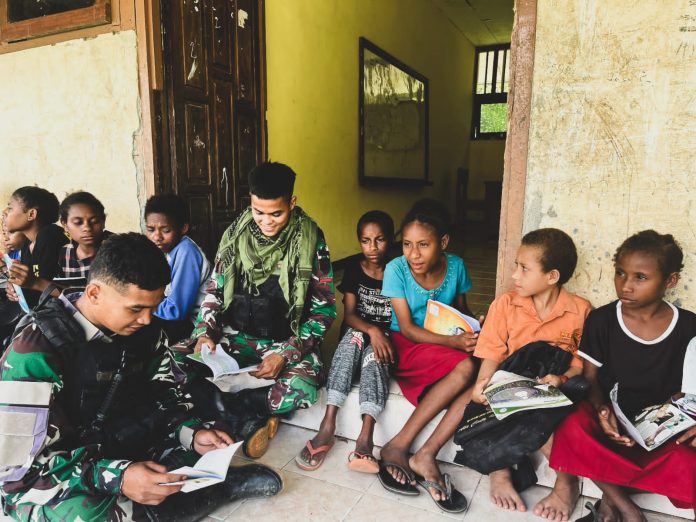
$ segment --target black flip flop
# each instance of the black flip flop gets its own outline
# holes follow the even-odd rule
[[[451,482],[451,476],[446,473],[442,475],[445,485],[444,487],[439,483],[427,480],[420,476],[416,475],[416,480],[419,485],[424,488],[435,504],[443,511],[450,513],[460,513],[466,511],[468,504],[466,497],[453,486]],[[429,488],[435,489],[445,496],[445,500],[435,500],[430,493]]]
[[[409,496],[416,496],[420,494],[419,489],[410,483],[415,480],[415,476],[413,472],[398,464],[387,461],[380,460],[378,478],[383,487],[387,490],[394,493]],[[403,473],[407,478],[408,482],[404,484],[400,483],[391,475],[387,469],[387,467],[392,467],[397,469]]]
[[[601,500],[597,500],[594,505],[590,501],[586,502],[585,506],[590,512],[586,515],[578,519],[574,522],[595,522],[599,520],[598,512],[601,504]]]

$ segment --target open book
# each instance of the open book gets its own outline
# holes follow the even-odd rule
[[[243,441],[241,441],[222,448],[210,451],[202,456],[193,467],[186,466],[170,471],[168,473],[187,475],[186,480],[175,482],[163,483],[159,485],[178,485],[183,484],[181,492],[187,493],[193,491],[219,483],[225,480],[228,469],[233,456]]]
[[[30,309],[23,292],[21,286],[14,284],[12,284],[15,292],[18,297],[18,303],[21,308],[25,313],[29,313]],[[8,270],[9,270],[12,264],[12,260],[7,253],[3,254],[3,258]]]
[[[573,405],[571,401],[559,390],[553,386],[545,384],[540,384],[535,380],[499,369],[492,377],[489,385],[483,392],[487,399],[490,406],[496,417],[501,420],[508,416],[520,411],[545,408],[552,408]]]
[[[258,365],[254,365],[243,368],[240,368],[239,363],[218,344],[214,352],[210,350],[207,346],[203,346],[202,350],[197,353],[189,354],[188,357],[209,367],[213,373],[213,377],[208,379],[216,385],[221,391],[226,392],[235,393],[244,389],[248,389],[257,388],[274,384],[276,380],[257,378],[252,376],[248,373],[258,369]]]
[[[473,333],[481,331],[480,323],[475,319],[448,305],[432,300],[428,300],[423,328],[429,331],[443,335],[457,335],[466,332]]]
[[[655,449],[674,436],[696,425],[696,421],[686,413],[696,402],[685,401],[679,402],[681,398],[673,403],[669,402],[662,404],[648,406],[642,410],[630,420],[626,416],[619,406],[618,401],[618,382],[611,391],[610,396],[615,415],[627,434],[641,446],[648,451]]]

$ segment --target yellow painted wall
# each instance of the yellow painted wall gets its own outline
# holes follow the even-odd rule
[[[129,30],[94,38],[77,40],[0,55],[0,201],[4,203],[16,187],[37,184],[54,192],[60,200],[69,192],[82,189],[92,192],[104,203],[108,215],[107,227],[115,231],[140,230],[139,194],[143,185],[138,174],[141,170],[133,156],[134,142],[140,127],[136,45],[135,31]]]
[[[639,9],[632,0],[539,0],[538,6],[524,227],[526,231],[542,226],[560,227],[573,235],[580,253],[577,275],[568,286],[586,296],[597,306],[614,299],[612,254],[624,238],[646,227],[674,234],[684,248],[686,256],[682,282],[670,296],[688,308],[696,307],[694,284],[696,273],[696,177],[693,170],[696,163],[696,36],[696,8],[690,0],[668,0],[640,3]]]
[[[505,148],[505,139],[500,140],[472,140],[470,144],[469,161],[469,199],[484,200],[485,187],[484,183],[487,181],[502,181],[503,177],[504,152]]]
[[[299,173],[296,188],[300,204],[319,222],[325,232],[334,260],[358,252],[354,229],[358,217],[369,209],[380,208],[390,213],[397,223],[415,200],[425,196],[438,198],[453,211],[456,168],[468,164],[468,145],[471,120],[471,98],[474,48],[431,1],[425,0],[266,0],[266,31],[268,86],[268,135],[270,159],[287,163]],[[430,177],[434,184],[431,188],[409,189],[400,187],[368,188],[358,186],[358,60],[360,35],[365,37],[428,78],[430,83]]]

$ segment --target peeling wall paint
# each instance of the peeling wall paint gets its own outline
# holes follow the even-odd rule
[[[586,296],[597,306],[614,299],[612,255],[615,249],[627,236],[646,227],[673,234],[681,243],[686,255],[682,282],[669,297],[692,309],[696,307],[696,297],[691,290],[696,272],[696,131],[696,6],[691,0],[670,0],[636,3],[629,0],[539,0],[524,221],[524,232],[540,227],[559,227],[572,235],[580,252],[578,268],[569,288]]]
[[[136,36],[131,30],[0,55],[0,203],[4,204],[14,189],[23,185],[37,184],[54,192],[60,200],[69,192],[83,189],[92,192],[104,203],[107,214],[107,227],[114,231],[140,230],[140,211],[138,192],[143,193],[141,158],[136,147],[141,132],[140,121]]]

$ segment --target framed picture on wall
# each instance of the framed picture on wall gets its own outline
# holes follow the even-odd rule
[[[430,185],[428,178],[429,154],[429,100],[428,79],[365,38],[359,38],[359,180],[361,184]]]

